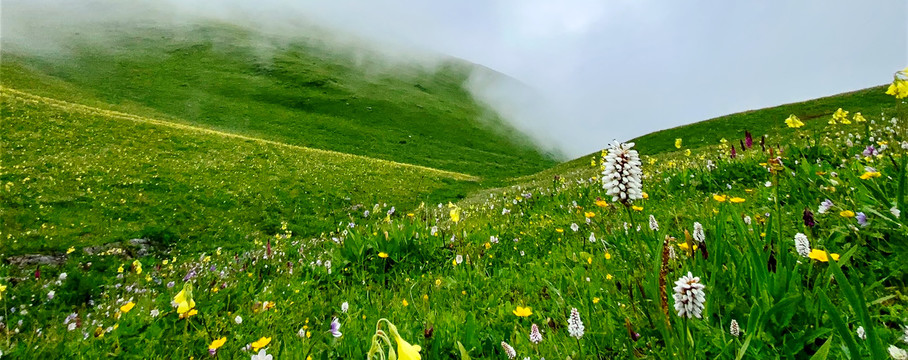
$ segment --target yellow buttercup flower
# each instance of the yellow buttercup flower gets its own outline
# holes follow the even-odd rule
[[[844,210],[839,213],[841,217],[850,218],[855,217],[855,213],[852,211],[848,210]]]
[[[266,346],[271,342],[272,338],[268,337],[261,337],[260,339],[256,341],[251,344],[253,351],[257,351],[262,348]]]
[[[691,150],[689,149],[685,149],[684,154],[686,156],[690,156],[691,154]]]
[[[137,275],[142,273],[142,264],[138,261],[140,260],[134,260],[132,264],[135,271]]]
[[[227,339],[226,337],[222,337],[222,338],[214,340],[209,346],[209,350],[216,350],[224,345]]]
[[[725,195],[713,195],[713,199],[718,202],[725,202],[727,198]]]
[[[648,199],[649,197],[649,196],[646,192],[642,192],[641,195],[643,199]]]
[[[675,141],[674,146],[679,149],[682,147],[682,139],[680,138],[676,138]]]
[[[636,211],[643,211],[644,209],[644,208],[640,206],[632,205],[632,209]]]
[[[561,228],[556,228],[555,231],[559,233],[563,233],[565,231]]]
[[[410,305],[409,304],[406,299],[403,299],[402,301],[402,305],[406,307],[406,306]]]
[[[605,254],[605,258],[606,260],[610,260],[612,258],[612,254],[611,256],[610,252],[606,252]]]
[[[119,308],[122,313],[127,313],[131,310],[133,309],[136,304],[133,302],[128,302]]]
[[[587,218],[592,218],[596,216],[597,215],[593,212],[585,212],[584,215]]]
[[[856,112],[853,117],[854,121],[859,123],[866,122],[866,120],[862,115],[860,112]]]
[[[2,300],[2,296],[5,291],[6,291],[7,287],[8,286],[4,285],[0,284],[0,300]]]
[[[732,197],[732,198],[728,200],[733,203],[742,203],[746,201],[744,198],[736,197]]]
[[[609,280],[613,279],[613,276],[611,274],[607,274],[606,277],[607,280]]]
[[[388,256],[388,254],[384,252],[379,252],[378,256],[381,258],[387,258]]]
[[[66,252],[66,254],[70,254],[75,251],[75,248],[73,247],[69,247]]]
[[[804,126],[804,124],[798,117],[793,114],[791,114],[785,121],[786,125],[790,128],[799,128],[803,126]]]
[[[605,201],[601,200],[597,200],[595,203],[597,206],[602,207],[607,207],[610,205]]]
[[[515,310],[513,311],[514,315],[518,316],[519,317],[528,317],[528,316],[532,315],[532,311],[530,307],[527,307],[517,306]]]
[[[594,304],[597,304],[600,300],[600,298],[598,297],[594,297],[592,301],[593,301]]]
[[[859,178],[865,180],[873,178],[881,177],[881,173],[877,172],[864,172]]]
[[[821,250],[817,249],[812,249],[808,256],[810,258],[822,262],[828,262],[829,257],[837,261],[840,257],[840,255],[835,253],[827,254],[826,251]]]

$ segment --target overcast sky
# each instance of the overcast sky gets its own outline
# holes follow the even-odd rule
[[[536,91],[530,99],[526,91],[478,78],[472,83],[477,96],[493,105],[515,125],[537,138],[544,146],[558,148],[571,158],[601,149],[612,139],[624,140],[653,131],[731,113],[803,100],[882,84],[890,81],[893,72],[908,65],[908,4],[901,0],[857,1],[822,0],[806,1],[670,1],[628,0],[606,1],[580,0],[483,0],[427,1],[418,0],[244,1],[167,0],[154,3],[185,13],[266,24],[285,23],[303,19],[379,42],[387,42],[462,58],[514,77]],[[65,1],[3,0],[4,22],[15,5],[69,3]],[[76,18],[71,11],[63,21]]]

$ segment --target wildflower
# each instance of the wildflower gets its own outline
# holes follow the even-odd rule
[[[589,238],[589,242],[594,243],[597,241],[596,237],[595,237],[594,233],[591,232]]]
[[[455,263],[459,265],[460,264],[463,262],[463,256],[459,254],[455,256]]]
[[[577,223],[572,223],[570,227],[572,231],[577,232],[579,229],[579,225],[575,224]]]
[[[686,156],[690,156],[691,154],[691,150],[689,149],[685,149],[684,154]]]
[[[537,325],[532,323],[531,330],[529,335],[529,339],[531,343],[537,344],[541,342],[542,340],[542,336]]]
[[[127,313],[134,308],[135,304],[134,302],[128,302],[119,308],[122,313]]]
[[[896,206],[892,206],[894,207],[890,208],[890,213],[894,215],[895,217],[899,218],[900,216],[900,211]]]
[[[867,218],[866,214],[862,212],[857,212],[855,216],[857,221],[861,227],[864,227],[868,225]]]
[[[722,195],[720,195],[714,194],[713,197],[714,200],[718,202],[725,202],[727,198],[726,196]]]
[[[602,200],[598,200],[594,203],[599,207],[607,207],[608,205],[608,203],[606,201]]]
[[[693,238],[698,242],[703,243],[705,240],[705,235],[704,230],[701,223],[697,222],[695,222],[693,226],[694,231],[693,234]]]
[[[603,187],[608,195],[612,197],[613,202],[620,201],[627,206],[635,200],[642,198],[642,184],[641,179],[642,173],[640,160],[637,150],[631,150],[635,143],[620,144],[616,140],[610,147],[604,162],[604,169],[602,172],[602,179]]]
[[[585,328],[580,318],[579,312],[576,308],[572,308],[570,316],[568,320],[568,331],[569,335],[577,339],[581,339],[584,334]]]
[[[734,336],[735,337],[739,337],[740,333],[740,330],[738,322],[734,319],[732,319],[731,322],[729,331],[730,335]]]
[[[379,252],[378,256],[381,258],[387,258],[388,256],[388,254],[384,252]]]
[[[889,345],[891,346],[887,349],[891,357],[896,360],[908,360],[908,352],[895,346],[896,345]],[[906,94],[908,94],[908,91],[906,91]]]
[[[796,250],[799,255],[803,257],[809,257],[811,250],[809,241],[806,235],[802,233],[797,233],[794,238]]]
[[[632,209],[636,211],[641,211],[645,208],[638,206],[634,205],[633,207],[632,205]]]
[[[596,303],[600,302],[601,299],[598,297],[594,297],[592,300],[594,304],[598,304]]]
[[[705,304],[705,294],[703,290],[706,287],[700,281],[700,277],[693,277],[692,273],[688,271],[688,274],[680,278],[675,282],[674,293],[673,297],[675,301],[674,307],[677,312],[679,317],[684,317],[689,318],[694,317],[701,318],[703,309]]]
[[[559,233],[563,233],[564,230],[561,228],[556,228],[555,231]]]
[[[802,217],[804,222],[805,227],[813,227],[816,225],[814,217],[814,214],[809,210],[810,209],[805,207]]]
[[[682,147],[682,140],[681,138],[677,138],[674,143],[674,146],[679,149]]]
[[[214,340],[212,342],[208,347],[210,355],[214,356],[218,348],[222,347],[226,341],[227,339],[226,337],[222,337],[222,338]]]
[[[881,173],[879,172],[866,172],[861,175],[860,174],[860,179],[864,180],[881,177]]]
[[[461,210],[460,208],[449,203],[449,207],[452,207],[449,213],[450,215],[451,220],[456,223],[459,223],[460,220]]]
[[[733,203],[742,203],[746,201],[744,198],[736,197],[732,197],[732,198],[728,200]]]
[[[856,330],[856,335],[862,340],[866,340],[866,336],[865,329],[862,327],[864,326],[859,326]]]
[[[192,284],[188,282],[184,284],[184,288],[173,297],[173,302],[177,308],[177,312],[182,315],[187,313],[195,307],[195,303],[192,297]]]
[[[528,317],[528,316],[532,315],[532,311],[530,307],[527,307],[517,306],[515,310],[513,311],[514,315],[518,316],[519,317]]]
[[[752,135],[749,131],[745,131],[745,144],[748,149],[753,147],[753,139]]]
[[[649,225],[650,229],[654,231],[658,231],[659,229],[658,223],[653,215],[650,215],[649,218]]]
[[[853,119],[854,121],[859,123],[866,122],[866,120],[862,115],[860,112],[858,112],[854,114]]]
[[[822,262],[828,262],[829,257],[837,261],[841,255],[835,253],[829,254],[825,251],[817,249],[811,249],[808,255],[809,258]]]
[[[157,317],[160,313],[161,312],[157,309],[154,309],[150,311],[149,315],[154,318],[155,317]]]
[[[53,299],[55,295],[55,291],[52,290],[48,292],[47,296],[48,300],[52,300]]]
[[[339,322],[337,317],[334,317],[330,325],[330,327],[329,332],[336,338],[338,338],[342,336],[342,334],[339,330],[341,324]]]
[[[68,275],[66,272],[64,272],[60,274],[59,273],[58,280],[62,281],[67,279]]]
[[[790,128],[799,128],[805,125],[804,124],[804,123],[800,121],[798,117],[793,114],[791,114],[785,121],[786,125]]]
[[[818,209],[818,213],[823,214],[824,214],[835,205],[833,203],[830,199],[826,199],[819,205]]]
[[[409,305],[408,301],[405,299],[402,300],[402,305],[405,307]]]
[[[251,357],[251,360],[273,360],[273,356],[269,354],[266,353],[266,350],[262,349],[256,354]]]
[[[850,218],[854,217],[857,215],[852,211],[848,210],[844,210],[839,213],[839,214],[841,217]]]
[[[752,218],[749,216],[745,215],[743,218],[743,221],[746,223],[744,224],[751,225],[752,223]]]
[[[134,260],[132,264],[134,270],[137,275],[140,275],[142,272],[142,266],[141,261],[140,263],[138,259],[136,260]]]
[[[501,345],[506,355],[507,355],[509,359],[515,359],[517,355],[515,349],[508,344],[502,340]]]
[[[260,339],[256,341],[251,344],[253,351],[259,351],[259,349],[263,348],[269,344],[271,342],[272,338],[268,337],[261,337]]]
[[[347,303],[346,301],[341,304],[341,309],[343,313],[347,313],[349,306],[348,301]]]
[[[67,249],[66,254],[70,254],[75,251],[75,248],[71,246]]]

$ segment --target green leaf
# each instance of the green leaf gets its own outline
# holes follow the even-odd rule
[[[847,300],[861,320],[861,322],[865,329],[866,337],[865,341],[870,349],[872,357],[876,359],[884,359],[886,356],[874,329],[873,322],[869,314],[862,294],[859,292],[860,288],[855,289],[841,270],[839,263],[830,257],[830,269],[833,273],[841,289],[844,293]]]
[[[825,360],[828,356],[830,349],[831,344],[834,336],[830,336],[830,337],[810,359],[811,360]]]
[[[461,360],[469,360],[471,359],[468,353],[468,352],[461,343],[462,342],[457,341],[457,346],[460,352],[461,356]]]

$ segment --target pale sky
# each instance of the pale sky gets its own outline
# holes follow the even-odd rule
[[[506,119],[538,140],[543,147],[559,149],[570,158],[599,150],[613,139],[626,140],[646,133],[732,113],[845,92],[890,82],[893,72],[908,65],[908,2],[897,0],[861,1],[820,0],[798,1],[674,1],[628,0],[606,1],[580,0],[481,0],[435,1],[404,0],[260,1],[169,0],[151,2],[167,11],[268,26],[307,21],[381,43],[392,43],[407,48],[451,55],[494,69],[519,80],[535,92],[480,78],[472,83],[475,95],[497,109]],[[44,0],[3,0],[3,22],[9,21],[19,8],[31,7],[31,13],[50,14],[62,4],[72,6],[73,2]],[[77,21],[79,11],[71,8],[57,21]],[[110,1],[96,0],[79,3],[82,7],[102,5],[107,9]],[[90,19],[108,17],[96,7]],[[128,15],[122,10],[110,16],[143,16],[141,11]],[[148,4],[150,0],[132,2]]]

